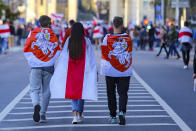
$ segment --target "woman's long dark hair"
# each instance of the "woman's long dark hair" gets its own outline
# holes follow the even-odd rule
[[[78,22],[72,25],[71,33],[71,36],[69,40],[68,51],[69,49],[69,56],[74,60],[76,60],[82,57],[83,53],[83,49],[84,51],[83,47],[84,31],[83,25],[80,23]]]

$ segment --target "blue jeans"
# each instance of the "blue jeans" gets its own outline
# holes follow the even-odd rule
[[[8,48],[8,39],[6,38],[1,38],[0,43],[0,55],[3,51],[3,53],[6,53]]]
[[[84,100],[80,99],[75,100],[77,99],[72,99],[72,111],[74,111],[83,112],[84,104]]]
[[[51,78],[53,74],[49,72],[39,69],[31,69],[30,78],[30,95],[32,100],[33,106],[38,105],[40,102],[40,92],[41,94],[41,108],[40,115],[45,115],[46,112],[49,104],[50,96],[50,90],[49,85]]]

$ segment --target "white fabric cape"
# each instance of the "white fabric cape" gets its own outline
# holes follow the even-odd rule
[[[97,68],[96,59],[94,55],[93,49],[91,43],[89,39],[85,38],[86,42],[86,52],[85,61],[84,78],[83,83],[82,98],[80,99],[91,100],[97,100]],[[68,67],[69,55],[68,48],[69,38],[68,38],[65,44],[62,52],[57,62],[54,74],[51,79],[50,84],[51,98],[65,98],[66,91],[66,87],[67,73]]]

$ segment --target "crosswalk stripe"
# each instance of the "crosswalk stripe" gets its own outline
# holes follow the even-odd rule
[[[116,124],[79,124],[75,125],[71,124],[64,124],[60,125],[50,125],[38,126],[34,126],[18,127],[14,127],[4,128],[0,128],[0,130],[18,130],[37,129],[52,128],[61,128],[65,127],[63,128],[68,127],[120,127],[120,125]],[[177,126],[176,124],[172,123],[139,123],[139,124],[137,123],[135,124],[126,124],[126,126],[134,126],[132,127],[137,126]]]
[[[128,102],[156,102],[156,100],[128,100]],[[102,100],[98,101],[94,102],[96,101],[85,101],[85,103],[100,103],[107,102],[105,103],[109,102],[106,100]],[[55,100],[49,102],[52,103],[71,103],[71,101],[62,100],[58,101],[53,101]],[[19,102],[19,104],[32,104],[32,102]]]
[[[135,98],[154,98],[151,96],[128,96],[128,99]],[[26,100],[31,100],[31,98],[29,97],[24,97],[21,99]],[[100,98],[107,98],[107,96],[99,96],[98,100]],[[118,99],[118,96],[117,97]]]
[[[165,115],[126,115],[126,118],[163,118],[167,117],[167,118],[171,116]],[[64,116],[62,117],[47,117],[48,120],[53,120],[56,119],[54,120],[59,119],[73,119],[73,116]],[[107,116],[85,116],[85,118],[90,119],[101,119],[110,118]],[[30,121],[33,119],[31,118],[25,118],[23,119],[6,119],[2,121]]]
[[[125,112],[165,112],[165,110],[159,109],[148,109],[144,110],[128,110]],[[47,111],[47,114],[58,113],[71,113],[74,111],[70,110],[64,110],[62,111]],[[8,114],[12,115],[22,115],[33,114],[33,112],[12,112]],[[109,112],[109,110],[86,110],[84,111],[89,113],[90,112],[96,112],[94,113],[103,112]]]
[[[176,114],[174,110],[160,97],[147,83],[133,70],[133,74],[138,81],[145,87],[148,91],[159,103],[167,112],[176,123],[181,129],[181,130],[186,131],[192,131],[192,129],[177,115],[179,114]]]
[[[127,105],[127,107],[146,107],[157,106],[157,107],[161,105],[158,104],[153,104],[149,105]],[[61,108],[72,107],[72,105],[64,105],[60,106],[48,106],[48,108]],[[106,107],[109,105],[85,105],[85,107]],[[15,107],[17,108],[13,108],[16,109],[33,109],[33,107]]]
[[[130,92],[132,93],[126,93],[129,95],[133,95],[131,94],[136,95],[140,95],[151,94],[149,93],[140,93]],[[98,95],[103,95],[101,94],[106,95],[106,93],[105,93],[98,93]]]

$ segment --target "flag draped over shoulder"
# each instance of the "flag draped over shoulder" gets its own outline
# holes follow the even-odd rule
[[[97,70],[96,61],[91,43],[89,39],[85,38],[84,42],[83,40],[84,53],[83,57],[77,60],[74,60],[70,58],[68,49],[69,39],[70,38],[68,38],[63,48],[63,50],[56,66],[54,74],[52,78],[51,79],[50,84],[51,98],[57,98],[76,99],[97,100]]]
[[[193,33],[191,29],[187,27],[183,27],[182,29],[181,27],[181,31],[180,29],[178,40],[182,43],[188,42],[188,43],[192,44],[193,38]]]
[[[131,69],[132,61],[132,41],[128,34],[124,33],[124,34],[106,35],[104,39],[101,47],[102,49],[101,68],[101,74],[107,76],[118,77],[127,76],[131,76],[132,74],[132,67]]]
[[[51,29],[47,28],[37,28],[31,32],[30,33],[26,41],[26,42],[24,50],[24,54],[28,62],[31,67],[43,67],[52,66],[55,64],[56,60],[60,54],[60,48],[58,39]]]
[[[10,29],[8,24],[2,24],[4,25],[0,25],[0,37],[5,38],[9,37],[10,35]]]

